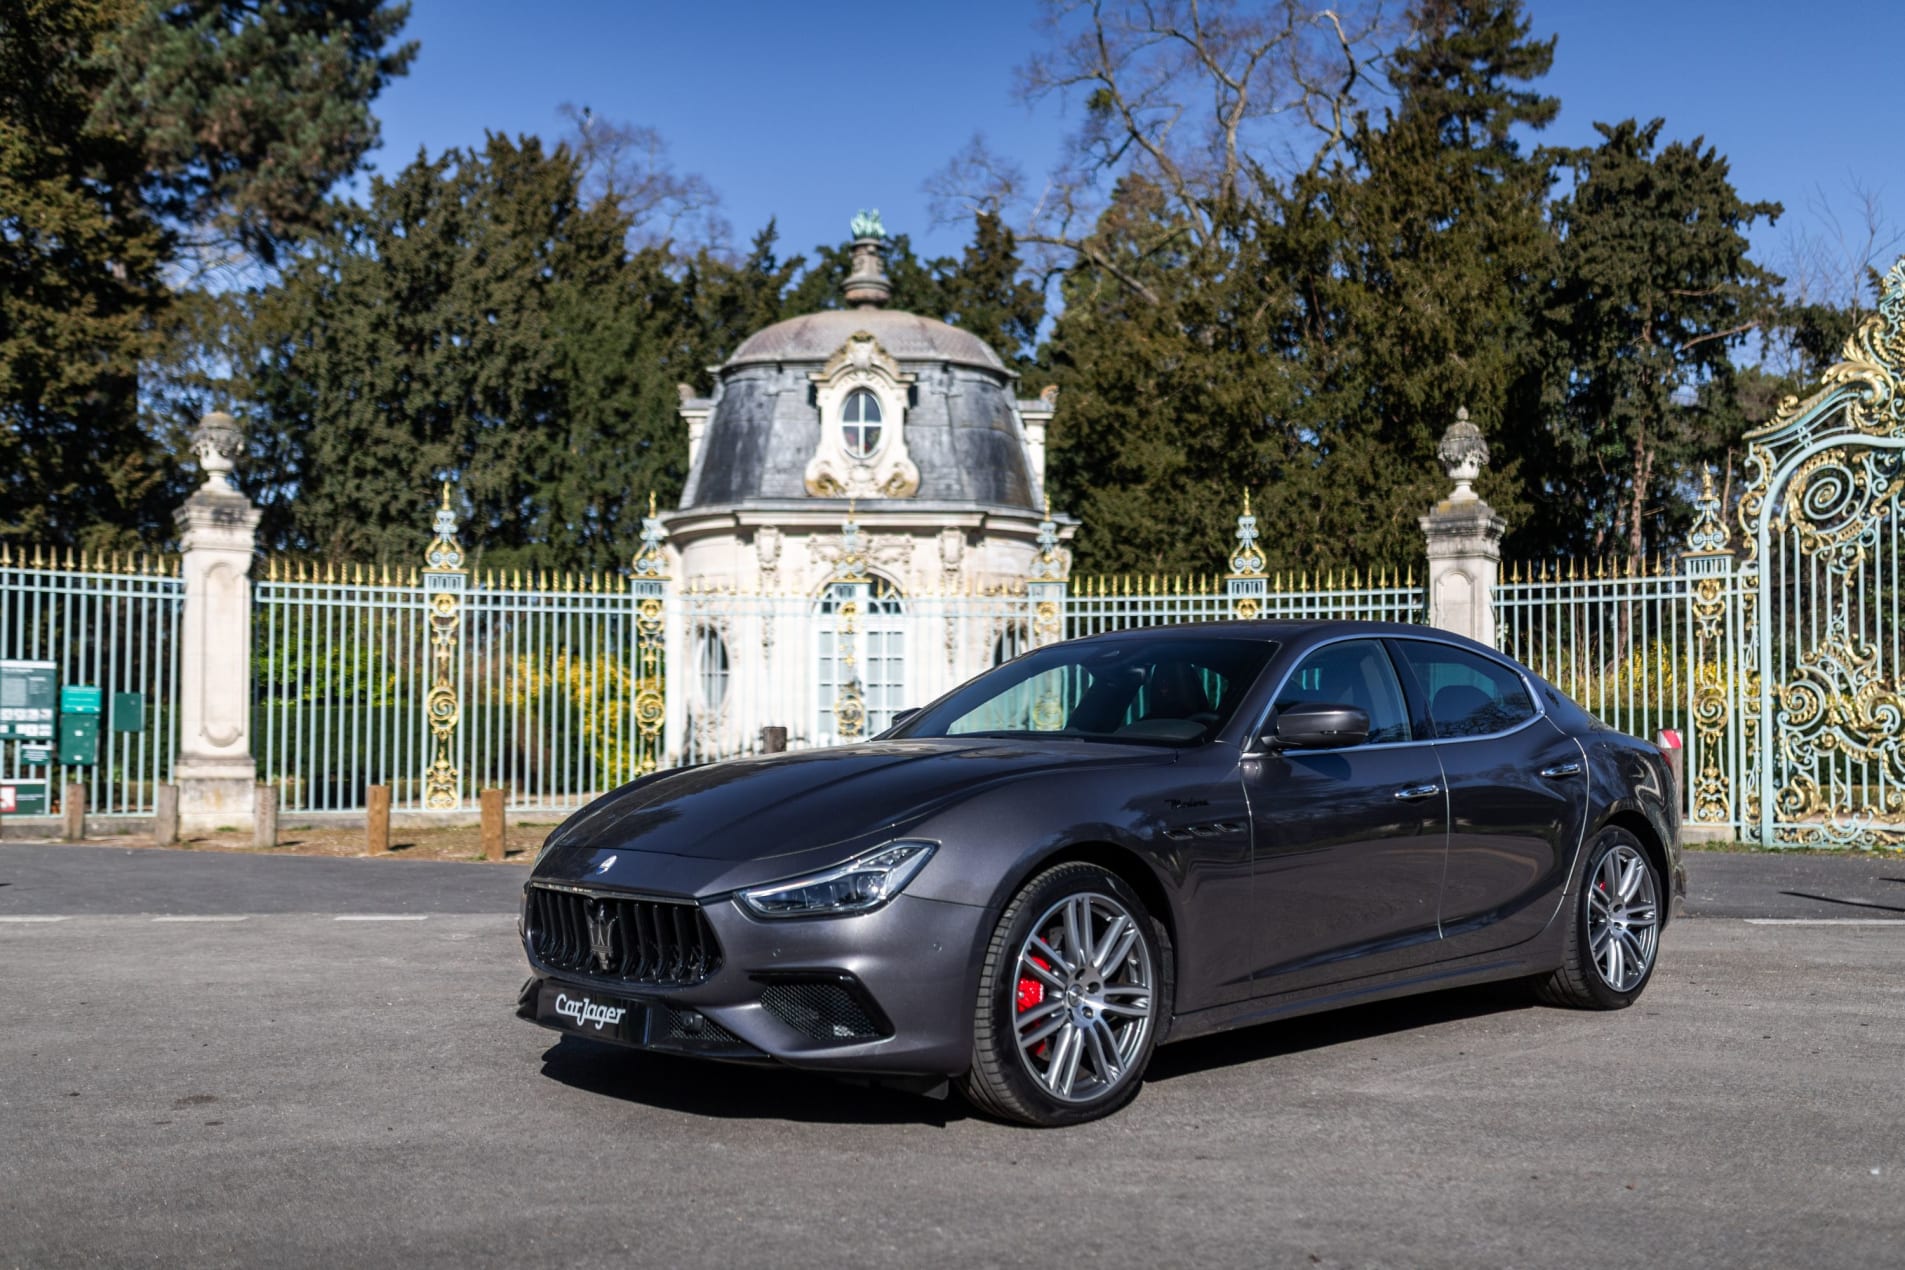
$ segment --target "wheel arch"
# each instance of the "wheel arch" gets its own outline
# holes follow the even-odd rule
[[[1666,846],[1652,822],[1640,809],[1633,807],[1622,807],[1615,810],[1605,818],[1597,829],[1596,834],[1608,828],[1619,828],[1631,834],[1638,840],[1654,867],[1659,878],[1664,899],[1661,905],[1661,926],[1663,930],[1669,922],[1672,909],[1671,895],[1674,883],[1673,865]]]
[[[1164,973],[1172,1002],[1176,996],[1176,967],[1179,956],[1181,921],[1168,884],[1141,853],[1129,847],[1099,838],[1084,838],[1029,856],[1003,880],[988,908],[988,919],[981,927],[988,933],[1008,903],[1030,880],[1050,868],[1070,862],[1087,863],[1107,870],[1129,885],[1164,928],[1167,946],[1164,950]],[[1160,1020],[1160,1044],[1168,1035],[1168,1018]],[[979,970],[976,958],[972,971],[973,985],[976,989]]]

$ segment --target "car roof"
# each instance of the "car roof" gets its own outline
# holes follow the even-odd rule
[[[1214,637],[1257,639],[1291,645],[1312,643],[1326,638],[1352,635],[1425,638],[1468,647],[1500,657],[1497,651],[1461,635],[1421,624],[1357,619],[1236,619],[1126,628],[1080,637],[1072,642],[1107,641],[1137,638],[1205,638]]]

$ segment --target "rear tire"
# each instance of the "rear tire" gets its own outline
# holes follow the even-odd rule
[[[1537,985],[1537,995],[1548,1004],[1573,1008],[1606,1010],[1624,1008],[1637,999],[1651,979],[1657,959],[1664,893],[1658,869],[1638,838],[1624,829],[1610,827],[1597,836],[1590,849],[1579,892],[1571,902],[1562,966]]]
[[[1086,863],[1066,863],[1037,875],[1008,903],[990,939],[982,966],[973,1017],[973,1067],[960,1081],[962,1092],[976,1107],[999,1118],[1046,1127],[1080,1123],[1102,1117],[1126,1105],[1138,1092],[1161,1026],[1169,1017],[1170,973],[1162,930],[1132,888],[1111,872]]]

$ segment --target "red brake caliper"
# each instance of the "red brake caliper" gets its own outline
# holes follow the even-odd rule
[[[1017,984],[1016,993],[1016,1008],[1018,1013],[1024,1013],[1042,1004],[1045,998],[1045,985],[1041,980],[1029,975],[1022,975]],[[1034,1054],[1043,1059],[1049,1047],[1049,1041],[1041,1041]],[[1042,969],[1050,971],[1050,964],[1042,958],[1035,955],[1030,959]]]

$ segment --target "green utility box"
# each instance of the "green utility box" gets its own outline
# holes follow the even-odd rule
[[[59,691],[59,710],[62,715],[79,714],[98,716],[102,711],[102,693],[99,687],[91,685],[65,685]]]
[[[46,815],[48,810],[47,784],[44,780],[32,781],[9,779],[0,782],[0,815]]]
[[[112,695],[111,730],[119,734],[137,734],[144,730],[145,703],[142,693],[118,692]]]
[[[71,766],[91,766],[97,763],[99,720],[96,715],[62,713],[59,720],[59,737],[58,760],[60,764]]]

